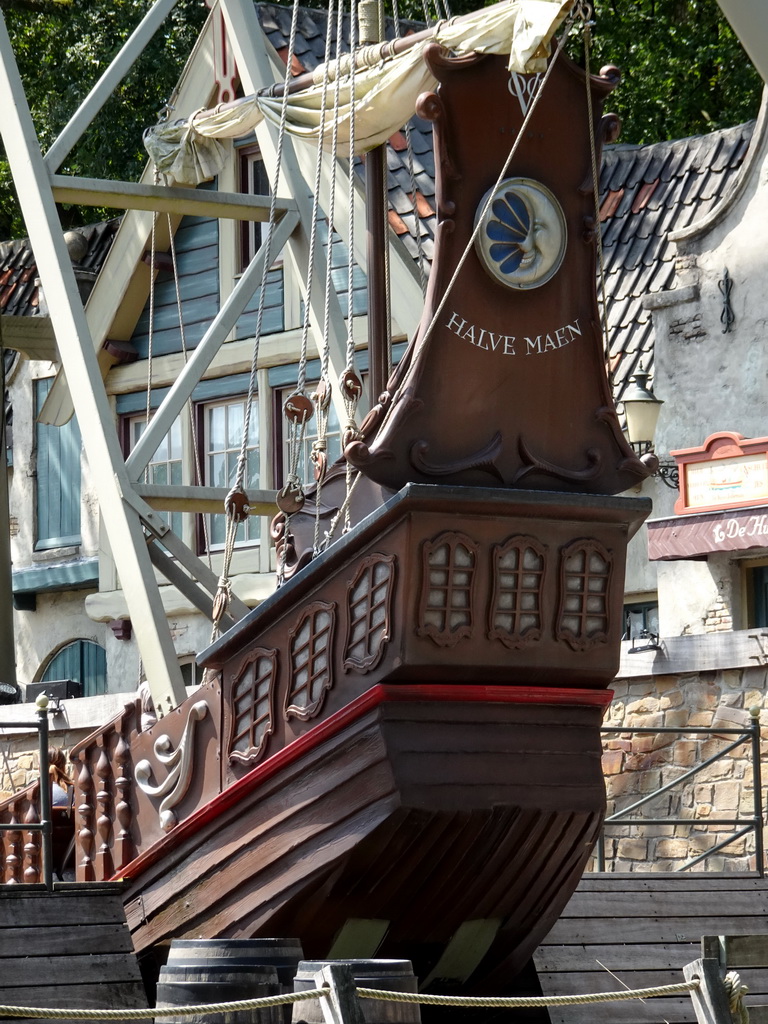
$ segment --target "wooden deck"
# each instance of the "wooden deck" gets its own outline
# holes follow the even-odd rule
[[[119,886],[81,885],[49,893],[36,886],[12,885],[0,887],[0,1005],[60,1008],[140,1008],[148,1005],[137,961],[126,922]],[[24,1019],[4,1017],[11,1024]],[[41,1024],[54,1024],[46,1019]]]
[[[682,967],[700,956],[702,935],[742,935],[768,933],[768,878],[729,874],[595,874],[585,876],[559,920],[533,956],[542,990],[545,995],[599,992],[683,982]],[[550,1008],[550,1024],[694,1024],[695,1016],[689,996]],[[749,989],[746,1005],[765,1003],[768,992],[768,970],[745,969],[738,972]]]

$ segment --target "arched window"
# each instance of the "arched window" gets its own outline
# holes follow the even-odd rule
[[[88,640],[75,640],[61,648],[49,662],[41,678],[43,682],[66,679],[81,682],[84,697],[107,693],[106,662],[106,654],[104,649],[96,643]]]

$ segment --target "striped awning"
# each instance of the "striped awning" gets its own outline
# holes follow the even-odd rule
[[[768,549],[768,506],[762,505],[739,509],[701,513],[655,520],[648,522],[648,552],[650,561],[700,558],[714,552],[756,549]]]

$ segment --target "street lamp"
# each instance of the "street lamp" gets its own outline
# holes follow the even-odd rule
[[[679,485],[679,471],[676,462],[670,459],[660,460],[653,450],[653,441],[660,411],[663,401],[656,397],[648,383],[650,375],[640,364],[636,373],[629,378],[628,386],[622,398],[626,418],[628,440],[639,458],[652,453],[658,463],[658,468],[654,473],[667,486],[676,490]]]

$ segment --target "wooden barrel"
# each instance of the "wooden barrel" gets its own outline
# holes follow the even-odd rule
[[[199,966],[167,965],[159,973],[156,1008],[171,1008],[200,1004],[212,1004],[275,995],[279,993],[277,974],[273,968],[244,965],[230,965],[225,958],[218,958]],[[159,1018],[160,1023],[181,1024],[270,1024],[284,1024],[282,1007],[276,1006],[257,1010],[251,1009],[212,1014],[201,1013],[193,1016],[170,1015]]]
[[[411,962],[407,960],[371,959],[352,959],[346,960],[303,961],[299,964],[294,983],[294,990],[298,992],[316,988],[315,976],[327,963],[347,964],[352,970],[353,977],[358,987],[413,993],[417,992],[417,983]],[[366,998],[359,1001],[367,1024],[421,1024],[419,1004],[401,1003]],[[309,1024],[325,1024],[319,1000],[308,1000],[293,1004],[293,1022],[305,1021]]]
[[[246,984],[247,971],[256,971],[253,982],[259,984],[263,970],[275,972],[277,985],[268,994],[293,992],[293,980],[303,955],[300,941],[295,938],[257,938],[253,939],[174,939],[171,944],[166,969],[167,977],[171,978],[176,970],[182,968],[192,973],[189,980],[194,980],[194,971],[200,971],[220,979],[227,973],[234,990],[239,980]],[[265,1024],[290,1024],[292,1007],[288,1005],[269,1009],[269,1019],[259,1011],[259,1021]],[[158,1001],[164,976],[161,972],[158,988]],[[228,997],[232,999],[249,998],[247,994]],[[239,1016],[226,1024],[238,1024]],[[171,981],[174,990],[182,986]],[[253,1011],[248,1011],[250,1023],[253,1019]],[[179,1000],[171,1005],[181,1005]],[[178,983],[182,979],[178,973]]]
[[[300,939],[294,938],[268,938],[246,939],[174,939],[171,944],[167,964],[192,967],[206,966],[214,962],[225,961],[231,966],[273,967],[276,971],[283,992],[292,992],[294,978],[303,955]]]

